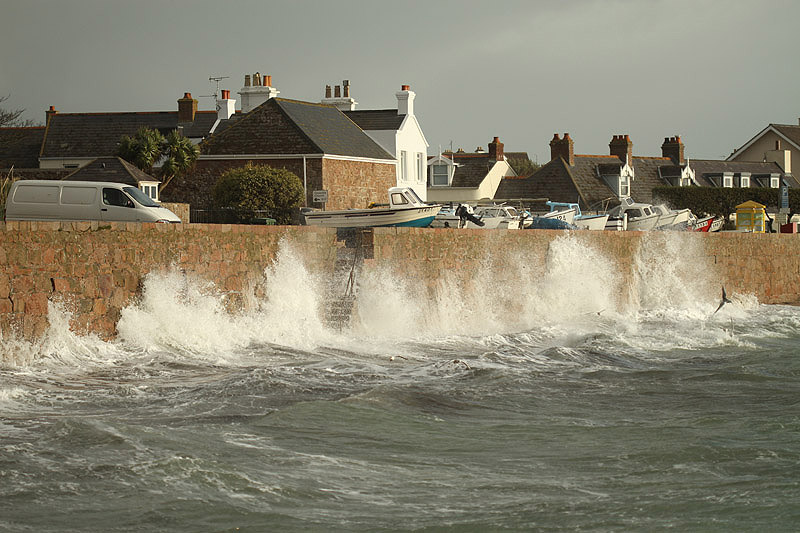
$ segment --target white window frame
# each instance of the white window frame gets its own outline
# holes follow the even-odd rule
[[[777,175],[770,175],[770,188],[780,188],[780,177]]]
[[[408,178],[407,152],[401,149],[400,154],[400,177],[401,181],[407,182]]]
[[[417,151],[416,156],[416,173],[417,183],[424,183],[425,179],[425,170],[423,153]]]
[[[733,186],[733,174],[731,173],[724,173],[723,175],[722,182],[722,186],[725,188],[732,188]]]
[[[740,176],[740,187],[743,188],[749,188],[750,186],[750,174],[748,173],[742,173]]]
[[[450,166],[445,163],[436,162],[431,165],[431,186],[436,187],[445,187],[450,185]],[[445,183],[436,183],[436,176],[442,177],[443,175],[445,178]],[[436,167],[444,168],[444,173],[436,173]]]
[[[626,173],[621,173],[619,179],[619,183],[618,187],[619,193],[619,197],[623,198],[630,196],[630,182],[629,178]]]

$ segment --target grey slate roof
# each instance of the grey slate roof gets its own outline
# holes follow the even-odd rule
[[[72,157],[81,158],[115,155],[119,141],[124,135],[132,136],[142,127],[156,129],[165,135],[179,126],[177,111],[165,112],[82,113],[56,113],[50,117],[41,151],[41,157],[68,158]],[[206,135],[218,117],[216,111],[197,111],[194,123],[183,125],[183,132],[186,137],[200,138]]]
[[[800,125],[769,124],[772,126],[778,131],[789,139],[795,144],[800,145]]]
[[[159,182],[159,180],[142,171],[130,163],[118,157],[100,157],[86,165],[72,172],[63,179],[74,181],[94,181],[123,183],[136,186],[143,181],[154,181]]]
[[[774,162],[756,162],[734,161],[706,160],[690,160],[689,165],[695,172],[695,177],[699,184],[703,186],[720,186],[709,178],[727,173],[739,174],[744,172],[751,174],[750,187],[760,187],[761,185],[759,178],[763,177],[765,178],[773,174],[779,174],[790,187],[800,187],[800,183],[790,174],[785,174],[780,166]]]
[[[335,107],[327,105],[277,98],[271,98],[236,121],[226,129],[209,137],[201,147],[203,154],[222,155],[251,154],[323,154],[395,161],[394,157],[377,144],[360,128]]]
[[[342,112],[363,130],[398,130],[407,115],[398,115],[398,109],[388,109],[386,110],[362,110],[344,111]]]
[[[499,199],[530,198],[547,198],[552,201],[563,202],[577,202],[585,209],[597,209],[605,203],[613,204],[616,200],[616,193],[604,180],[601,176],[619,176],[623,164],[618,157],[609,155],[575,155],[573,166],[569,166],[562,158],[556,158],[545,165],[529,178],[507,178],[503,179],[495,196]],[[652,191],[654,187],[668,184],[659,176],[664,167],[676,167],[669,158],[657,157],[633,157],[634,179],[631,185],[631,195],[636,201],[648,203],[652,201]]]
[[[0,128],[0,168],[39,168],[39,163],[38,158],[44,136],[45,127],[29,127],[19,128],[15,127],[13,128]]]
[[[477,188],[485,178],[489,171],[496,162],[496,160],[490,159],[488,153],[462,154],[457,153],[453,155],[453,161],[458,165],[455,170],[451,184],[451,187],[460,187]]]

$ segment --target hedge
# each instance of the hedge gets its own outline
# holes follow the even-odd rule
[[[736,206],[747,201],[753,201],[765,205],[769,211],[777,211],[780,206],[781,188],[742,188],[692,187],[672,187],[662,186],[653,188],[654,203],[665,203],[673,209],[680,209],[687,208],[697,215],[704,214],[727,217],[736,212]],[[789,188],[789,206],[790,214],[800,212],[800,191]]]

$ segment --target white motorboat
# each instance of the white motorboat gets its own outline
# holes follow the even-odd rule
[[[580,229],[595,230],[605,230],[609,218],[609,214],[587,215],[582,214],[579,204],[575,203],[570,203],[552,202],[548,201],[547,204],[551,209],[551,213],[565,213],[568,211],[573,211],[573,218],[571,222],[567,219],[559,216],[554,217],[572,224]],[[546,215],[543,215],[547,218],[554,218]],[[566,214],[563,216],[567,217],[570,215]]]
[[[514,207],[503,205],[481,206],[472,207],[468,204],[461,204],[455,208],[451,206],[442,208],[432,222],[431,227],[441,227],[479,229],[519,229],[521,224],[521,216]]]
[[[652,205],[648,204],[634,202],[632,198],[626,197],[619,206],[613,208],[608,211],[610,218],[615,219],[627,219],[627,224],[626,229],[636,231],[646,231],[654,229],[658,224],[660,218],[660,214],[653,211]]]
[[[411,188],[399,187],[391,187],[389,191],[389,206],[378,206],[373,208],[330,211],[315,210],[304,213],[305,224],[332,227],[375,227],[388,226],[425,227],[429,226],[440,209],[440,205],[424,203]]]
[[[540,215],[541,217],[561,220],[569,224],[573,224],[578,210],[579,209],[577,204],[572,204],[549,201],[545,203],[550,207],[550,212]]]
[[[479,206],[475,208],[475,216],[479,218],[484,224],[483,229],[521,229],[521,221],[519,213],[514,207],[503,205],[494,205],[492,206]]]
[[[675,210],[670,209],[664,204],[652,205],[652,210],[660,215],[659,221],[656,226],[657,229],[687,229],[691,220],[694,219],[693,215],[689,209]]]

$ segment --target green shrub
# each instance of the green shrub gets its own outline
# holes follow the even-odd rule
[[[229,208],[237,212],[251,212],[255,210],[267,211],[264,215],[275,219],[278,224],[291,224],[292,213],[303,204],[304,192],[302,183],[298,176],[285,169],[274,168],[264,165],[253,165],[248,163],[245,167],[228,170],[220,176],[213,189],[213,196],[216,207]],[[247,222],[240,215],[238,222]]]
[[[697,215],[705,214],[726,217],[736,212],[736,206],[750,200],[763,204],[771,211],[776,211],[780,206],[780,189],[768,188],[729,188],[707,187],[664,187],[654,187],[653,192],[654,203],[665,203],[674,209],[688,208]],[[791,213],[796,213],[800,211],[800,190],[789,189],[789,208]]]

